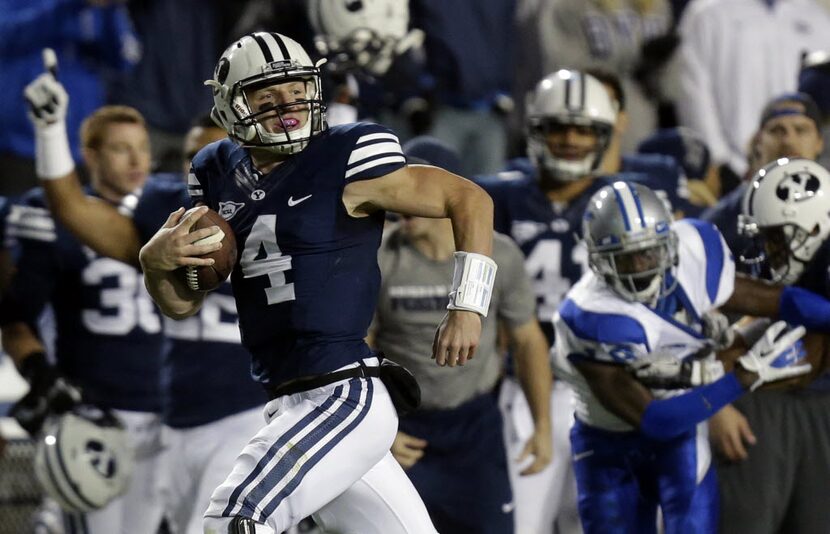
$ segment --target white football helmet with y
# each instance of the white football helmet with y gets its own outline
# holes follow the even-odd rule
[[[100,508],[126,491],[134,463],[133,452],[129,446],[127,434],[121,422],[113,413],[90,406],[80,405],[72,411],[48,419],[36,446],[35,459],[35,475],[46,493],[55,500],[65,511],[86,512]]]
[[[211,115],[216,122],[227,131],[229,136],[244,146],[253,147],[267,147],[280,154],[293,154],[305,148],[311,138],[325,129],[325,107],[323,102],[319,67],[325,60],[314,63],[300,44],[288,37],[275,33],[257,32],[241,38],[229,46],[222,55],[215,69],[213,78],[204,82],[213,89],[214,105]],[[305,84],[305,96],[293,102],[278,105],[259,111],[253,110],[246,96],[246,90],[253,89],[300,80]],[[277,114],[282,122],[283,115],[299,108],[308,110],[308,117],[304,125],[297,130],[278,133],[268,132],[261,123],[261,119]]]
[[[387,72],[395,58],[410,49],[421,46],[425,34],[418,29],[409,30],[409,0],[310,0],[308,4],[309,19],[316,33],[315,44],[320,54],[332,61],[336,70],[343,71],[362,70],[374,76],[382,76]]]
[[[538,169],[543,169],[559,181],[575,180],[587,175],[598,168],[611,140],[618,110],[608,91],[599,80],[590,75],[574,70],[562,69],[542,79],[528,96],[526,103],[526,126],[528,154]],[[597,136],[596,147],[580,160],[568,159],[554,155],[549,148],[547,138],[550,132],[569,126],[583,126],[592,128]]]
[[[671,291],[676,283],[676,278],[668,275],[678,262],[678,246],[676,234],[671,228],[671,216],[664,203],[653,191],[644,185],[630,182],[618,181],[597,191],[590,199],[583,218],[583,236],[589,252],[589,265],[616,293],[626,300],[651,305],[660,297]]]
[[[762,238],[767,261],[773,281],[788,284],[796,282],[830,233],[830,172],[814,161],[802,158],[781,158],[761,169],[753,178],[743,197],[742,212],[739,221],[739,230],[744,236]]]

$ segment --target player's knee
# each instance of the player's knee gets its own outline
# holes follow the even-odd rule
[[[276,534],[272,528],[266,525],[256,522],[250,518],[238,516],[232,518],[226,517],[205,517],[203,525],[205,534]]]

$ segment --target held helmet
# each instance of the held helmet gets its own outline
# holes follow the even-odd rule
[[[36,477],[47,494],[58,502],[62,509],[69,511],[86,512],[101,508],[126,490],[133,467],[133,452],[129,446],[126,431],[122,423],[113,413],[86,405],[80,405],[71,411],[59,416],[53,416],[47,420],[36,447],[34,468]]]

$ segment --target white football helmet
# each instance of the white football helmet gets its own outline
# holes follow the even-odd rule
[[[630,182],[618,181],[597,191],[590,200],[583,217],[583,236],[589,252],[589,265],[614,291],[626,300],[651,305],[660,297],[671,291],[676,283],[676,278],[668,276],[678,261],[678,246],[676,234],[671,228],[671,215],[662,200],[650,189],[644,185]]]
[[[36,447],[34,468],[36,477],[47,494],[58,502],[62,509],[75,512],[86,512],[101,508],[126,490],[133,467],[133,452],[128,444],[127,434],[121,421],[113,414],[94,407],[82,405],[60,416],[54,416],[47,420]]]
[[[383,76],[388,70],[395,58],[410,49],[420,47],[425,35],[420,29],[409,30],[409,0],[310,0],[308,4],[309,19],[316,33],[315,44],[320,54],[330,59],[336,70],[343,72],[362,70],[374,76]]]
[[[325,60],[314,63],[300,44],[288,37],[275,33],[258,32],[242,37],[226,49],[216,66],[213,79],[204,82],[213,89],[214,105],[210,116],[227,131],[229,136],[245,146],[254,147],[268,147],[279,154],[293,154],[305,148],[312,136],[317,135],[325,129],[325,107],[323,102],[319,67]],[[305,81],[306,95],[296,101],[256,112],[252,111],[244,90],[284,83],[292,81]],[[260,119],[275,113],[282,119],[283,114],[295,110],[300,105],[309,111],[305,125],[295,131],[280,133],[269,133],[260,123]]]
[[[812,160],[800,158],[781,158],[761,169],[753,178],[743,197],[742,210],[738,224],[740,233],[749,237],[763,238],[764,243],[760,250],[765,250],[767,263],[773,281],[788,284],[796,282],[821,245],[830,233],[830,174],[824,167]]]
[[[545,170],[558,180],[563,181],[575,180],[589,174],[598,168],[609,145],[617,116],[617,106],[602,83],[592,76],[579,71],[562,69],[541,80],[527,97],[526,106],[527,153],[537,168]],[[591,126],[597,134],[597,147],[581,160],[575,161],[555,157],[548,148],[547,136],[550,131],[564,125]]]

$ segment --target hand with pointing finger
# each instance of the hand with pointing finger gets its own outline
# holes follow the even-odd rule
[[[27,85],[24,91],[24,95],[29,107],[29,116],[36,129],[45,128],[65,121],[69,100],[68,95],[62,85],[57,79],[57,58],[55,52],[50,48],[45,48],[43,54],[44,72]]]

